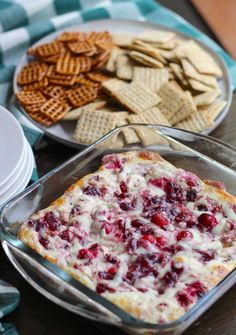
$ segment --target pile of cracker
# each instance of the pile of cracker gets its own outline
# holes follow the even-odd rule
[[[121,33],[111,36],[106,32],[100,33],[92,32],[87,34],[78,32],[63,33],[53,43],[62,43],[63,47],[59,54],[49,55],[42,55],[39,47],[29,50],[30,54],[40,59],[40,63],[48,66],[45,75],[37,82],[22,86],[23,90],[17,94],[18,99],[32,118],[40,122],[39,117],[47,118],[47,125],[60,120],[64,122],[72,121],[76,123],[75,128],[74,139],[81,143],[88,144],[93,142],[117,126],[133,123],[154,124],[171,126],[196,132],[200,132],[213,126],[216,118],[226,105],[226,101],[220,99],[221,93],[218,81],[222,76],[222,71],[211,55],[202,48],[194,41],[179,38],[174,32],[158,30],[146,30],[138,35],[127,33]],[[141,131],[126,129],[123,133],[123,141],[128,144],[146,140]],[[47,108],[51,101],[62,106],[59,113],[53,120],[54,108]],[[91,58],[91,66],[76,66],[76,58],[81,63],[81,58]],[[25,94],[34,95],[30,104],[25,99]],[[92,43],[89,38],[91,34],[100,37]],[[18,78],[18,83],[22,85],[21,72]],[[81,33],[85,41],[77,40]],[[40,82],[42,86],[44,81],[45,86],[38,88]],[[103,60],[97,63],[99,56]],[[49,61],[54,63],[49,66]],[[70,53],[68,57],[68,48]]]

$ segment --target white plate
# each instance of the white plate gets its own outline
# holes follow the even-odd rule
[[[0,196],[2,196],[11,186],[15,184],[15,183],[19,177],[21,173],[25,167],[28,153],[28,148],[26,139],[25,138],[25,143],[24,148],[23,157],[20,164],[17,169],[12,176],[12,178],[10,179],[1,186],[0,187]]]
[[[24,157],[25,144],[24,135],[21,127],[15,117],[7,110],[4,107],[0,106],[0,187],[7,183],[17,170],[21,164]]]
[[[0,207],[4,203],[11,199],[13,197],[20,192],[25,189],[25,188],[29,182],[33,171],[34,163],[34,159],[33,152],[27,141],[27,148],[26,161],[24,166],[20,174],[14,184],[11,185],[4,194],[0,196]]]
[[[85,31],[93,31],[91,30],[102,31],[106,30],[111,33],[124,32],[140,33],[145,29],[160,29],[170,31],[174,30],[157,24],[146,22],[130,20],[116,20],[106,19],[104,20],[100,20],[92,21],[75,26],[69,27],[60,31],[51,34],[43,38],[33,45],[37,45],[51,42],[59,34],[63,31],[72,31],[76,30]],[[226,66],[223,60],[217,54],[204,44],[196,40],[215,60],[220,67],[223,73],[223,77],[219,81],[219,85],[223,94],[218,98],[228,101],[224,109],[217,118],[214,123],[213,127],[210,128],[203,132],[203,134],[208,134],[214,130],[224,119],[229,109],[232,98],[232,91],[229,74]],[[30,118],[27,113],[25,113],[27,117],[50,137],[62,143],[73,147],[80,148],[85,145],[76,142],[73,138],[73,133],[77,122],[62,122],[54,125],[48,128],[37,123]],[[28,58],[26,54],[21,59],[16,69],[14,77],[14,92],[16,93],[19,89],[17,82],[17,76],[22,67],[28,63]],[[184,39],[195,39],[182,33],[175,31],[176,34]],[[23,111],[25,110],[21,107]]]

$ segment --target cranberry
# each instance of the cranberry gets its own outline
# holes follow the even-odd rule
[[[183,267],[177,268],[172,262],[171,267],[171,271],[169,271],[162,277],[162,281],[164,285],[164,286],[169,287],[174,287],[176,284],[179,278],[183,271]]]
[[[76,216],[81,214],[81,209],[80,205],[75,205],[77,206],[73,207],[70,214],[73,216]]]
[[[104,225],[105,230],[106,234],[110,234],[111,233],[113,229],[113,225],[109,222],[105,222]]]
[[[36,230],[38,233],[42,228],[43,230],[46,226],[46,223],[41,221],[36,221],[35,231]]]
[[[122,202],[120,203],[120,207],[123,211],[127,211],[131,210],[135,208],[135,200],[130,201],[132,202]]]
[[[214,252],[210,250],[206,251],[201,250],[197,250],[195,251],[201,255],[201,261],[204,263],[206,263],[212,260],[213,258],[214,260]]]
[[[98,277],[101,279],[108,280],[112,280],[114,278],[114,274],[108,273],[110,272],[101,271],[99,272],[98,273]]]
[[[156,243],[158,247],[163,247],[165,244],[166,246],[167,240],[165,237],[158,236],[160,237],[156,237]]]
[[[197,196],[197,191],[195,189],[191,189],[187,191],[186,196],[187,201],[189,201],[194,202]]]
[[[41,236],[39,238],[39,243],[46,249],[48,249],[49,240],[46,239]]]
[[[143,288],[137,288],[137,290],[143,293],[146,293],[148,290],[149,289]]]
[[[126,183],[122,181],[120,184],[120,188],[121,192],[126,193],[127,193],[128,189]]]
[[[39,222],[38,220],[28,220],[27,223],[30,227],[36,227]]]
[[[129,284],[133,286],[135,282],[138,277],[137,273],[132,272],[128,272],[124,278],[123,277],[124,281],[125,281]]]
[[[79,259],[92,259],[96,257],[97,253],[97,251],[96,250],[84,249],[80,249],[78,254],[77,257]]]
[[[132,228],[133,227],[138,228],[144,224],[145,223],[141,220],[139,219],[135,219],[131,221]]]
[[[89,185],[83,189],[83,193],[87,195],[94,196],[99,196],[100,194],[100,193],[99,189],[95,188],[97,187],[93,185]]]
[[[179,241],[183,239],[191,239],[193,238],[193,234],[189,231],[188,230],[184,230],[182,231],[181,231],[178,233],[176,239],[177,237],[177,241]]]
[[[141,229],[140,230],[141,234],[145,234],[143,235],[149,234],[153,235],[154,233],[153,229],[147,226],[143,226],[139,228]]]
[[[199,298],[203,296],[206,291],[206,289],[204,285],[199,281],[197,281],[190,284],[188,284],[186,288],[181,291],[178,292],[176,296],[178,301],[182,307],[187,308],[190,304],[194,302],[195,297]]]
[[[67,229],[63,231],[59,234],[59,235],[62,240],[67,240],[65,241],[71,242],[72,238],[71,239],[70,233],[68,229]]]
[[[176,215],[175,220],[177,222],[187,222],[192,220],[192,213],[187,210],[185,210],[181,212]]]
[[[48,228],[52,231],[56,231],[58,226],[59,221],[57,217],[55,216],[53,212],[49,212],[44,215],[43,220],[46,224]]]
[[[181,186],[179,185],[175,182],[171,181],[170,180],[167,184],[165,189],[166,193],[166,197],[169,202],[172,202],[179,201],[183,200],[183,195]]]
[[[188,186],[192,187],[197,185],[197,181],[195,176],[190,174],[189,172],[189,174],[185,179]]]
[[[151,184],[162,189],[165,189],[166,185],[168,181],[168,179],[164,177],[162,178],[160,178],[150,179],[149,182]]]
[[[149,235],[144,235],[142,238],[147,241],[148,241],[153,244],[155,243],[155,239],[153,235],[147,234]]]
[[[165,217],[163,215],[156,213],[157,214],[153,214],[151,218],[151,222],[160,227],[160,228],[164,228],[169,224],[169,220]]]
[[[198,217],[198,221],[200,225],[204,226],[207,230],[210,230],[215,227],[218,223],[218,222],[215,216],[212,214],[202,213],[204,214],[202,214]]]
[[[102,283],[98,283],[96,288],[96,292],[99,294],[101,294],[105,292],[106,291],[110,291],[108,292],[114,293],[115,291],[115,289],[111,288],[109,288],[107,284]]]
[[[107,272],[111,275],[113,275],[114,276],[117,272],[118,268],[117,270],[117,266],[112,266],[114,267],[109,268]]]
[[[208,209],[206,205],[202,204],[201,204],[197,206],[197,209],[200,211],[207,211]]]

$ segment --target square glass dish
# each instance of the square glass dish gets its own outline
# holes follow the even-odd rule
[[[17,232],[21,223],[29,218],[34,212],[47,206],[58,197],[62,195],[67,188],[77,180],[87,174],[96,170],[100,165],[102,157],[107,154],[133,150],[146,150],[155,151],[177,167],[185,169],[197,174],[200,178],[216,180],[224,182],[228,191],[236,196],[236,150],[228,145],[212,138],[173,128],[151,125],[130,125],[120,127],[115,129],[105,136],[43,177],[12,200],[1,209],[0,224],[2,245],[9,259],[22,276],[36,289],[49,299],[75,313],[94,320],[115,325],[130,333],[139,334],[180,334],[236,282],[236,269],[228,274],[223,280],[200,299],[189,311],[176,321],[162,324],[151,324],[135,318],[85,286],[23,244],[17,237]],[[122,132],[130,129],[135,129],[145,141],[124,146],[121,145],[120,137]]]

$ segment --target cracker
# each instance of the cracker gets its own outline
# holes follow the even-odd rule
[[[210,86],[214,88],[217,87],[217,81],[215,77],[210,75],[208,75],[200,74],[192,64],[192,63],[188,61],[189,60],[183,58],[182,60],[181,58],[181,63],[183,68],[184,74],[188,77],[196,80],[208,86]]]
[[[112,42],[113,44],[118,46],[125,47],[131,44],[132,44],[133,41],[135,37],[135,35],[131,33],[117,33],[112,35]]]
[[[206,74],[211,75],[218,77],[222,77],[223,75],[221,68],[218,65],[211,55],[207,52],[199,45],[194,41],[192,40],[188,40],[190,41],[185,42],[175,49],[175,53],[178,58],[183,59],[181,58],[186,58],[194,65],[198,72],[202,74]]]
[[[105,65],[108,60],[110,56],[111,50],[107,50],[101,53],[97,56],[95,58],[93,61],[92,66],[95,68],[101,68]]]
[[[46,99],[41,92],[31,91],[21,91],[16,93],[16,96],[18,100],[19,101],[24,105],[29,105],[39,103],[43,103],[47,100]]]
[[[116,66],[116,74],[118,78],[126,80],[131,80],[132,76],[133,68],[133,64],[129,57],[126,55],[122,54],[117,57]]]
[[[122,105],[126,107],[133,112],[138,114],[139,113],[158,104],[161,100],[160,97],[142,84],[135,82],[133,82],[124,86],[123,83],[119,89],[112,89],[112,96]]]
[[[85,41],[75,42],[68,43],[67,45],[70,51],[71,51],[76,54],[87,53],[95,50],[96,53],[96,47],[90,42],[86,40]]]
[[[97,90],[92,87],[86,86],[82,86],[80,87],[71,89],[66,92],[66,95],[71,104],[75,107],[79,107],[84,105],[94,100],[97,96]]]
[[[92,80],[85,78],[81,73],[80,75],[76,77],[75,83],[79,83],[79,84],[95,88],[96,89],[97,89],[101,86],[100,85],[99,83]]]
[[[96,32],[92,31],[87,34],[87,38],[86,39],[91,42],[104,41],[111,40],[111,36],[109,32],[107,31],[100,32]]]
[[[161,86],[169,80],[169,71],[166,69],[157,69],[145,67],[134,67],[133,70],[133,78],[132,76],[133,81],[141,82],[143,84],[148,87],[155,92],[157,92]]]
[[[153,48],[151,45],[139,40],[136,40],[129,48],[140,52],[148,55],[156,59],[161,62],[161,63],[166,64],[167,62],[156,48]]]
[[[96,101],[98,102],[93,102],[78,108],[74,109],[68,113],[63,117],[63,120],[68,121],[74,120],[78,120],[83,112],[93,112],[98,109],[103,107],[106,105],[106,101]]]
[[[42,57],[46,57],[61,53],[61,52],[65,50],[64,44],[59,41],[54,41],[51,43],[43,44],[36,47],[36,51],[37,55],[41,56]]]
[[[179,64],[174,63],[170,63],[169,65],[175,75],[175,77],[181,81],[181,83],[182,83],[187,86],[188,85],[188,81],[186,79],[184,75],[184,72],[182,68]]]
[[[195,96],[193,99],[195,106],[199,107],[212,104],[215,100],[220,94],[220,90],[218,89],[217,89],[204,93],[200,94]]]
[[[57,39],[60,41],[65,42],[69,42],[84,41],[86,38],[86,33],[82,32],[64,32],[58,36]]]
[[[165,83],[167,84],[162,85],[158,93],[162,99],[162,100],[158,107],[165,117],[169,120],[180,108],[183,104],[183,102],[185,98],[184,94],[177,89],[174,85],[170,83]]]
[[[188,81],[190,86],[196,91],[203,92],[207,92],[212,91],[212,87],[209,87],[209,86],[202,83],[194,79],[189,79]]]
[[[78,120],[74,135],[74,139],[79,142],[86,144],[90,144],[90,143],[94,142],[106,134],[111,130],[116,127],[116,118],[114,118],[112,114],[101,111],[96,111],[96,113],[84,112],[82,114],[79,120]]]
[[[138,63],[151,67],[158,68],[163,68],[164,66],[161,62],[152,57],[147,55],[140,52],[135,51],[131,51],[129,54],[130,57]]]
[[[144,30],[141,34],[138,35],[137,39],[148,42],[155,43],[166,43],[171,40],[176,36],[174,32],[167,31],[163,30],[158,30],[146,29],[148,30]]]
[[[118,79],[114,78],[102,83],[102,87],[106,92],[111,93],[115,92],[121,88],[122,86],[126,87],[128,85],[125,81]]]
[[[130,115],[128,118],[128,120],[132,123],[136,123],[153,124],[157,124],[170,126],[170,124],[163,114],[161,112],[158,107],[155,106],[137,115]]]
[[[222,111],[226,105],[228,103],[224,100],[220,100],[213,102],[206,110],[206,112],[211,119],[214,120],[217,118],[217,117]],[[201,113],[203,112],[198,112]]]
[[[111,79],[111,77],[110,77],[98,72],[89,72],[85,74],[85,76],[93,81],[98,83],[102,83],[106,81]]]
[[[35,121],[39,123],[40,123],[45,126],[49,126],[53,124],[52,120],[47,117],[40,112],[36,111],[31,111],[33,112],[29,112],[29,116]]]
[[[45,75],[47,71],[48,67],[46,64],[37,62],[32,62],[32,64],[30,63],[22,68],[17,77],[17,83],[21,85],[26,85],[31,84],[38,81],[42,80]]]
[[[125,53],[124,52],[122,49],[114,47],[112,50],[108,60],[106,64],[106,65],[105,69],[110,72],[115,72],[116,68],[116,61],[118,56]]]
[[[34,91],[39,90],[45,87],[47,87],[49,82],[48,83],[48,79],[49,78],[45,77],[43,79],[37,82],[35,82],[31,84],[22,86],[22,90],[27,91]]]
[[[48,96],[48,97],[55,98],[55,99],[60,97],[65,94],[65,89],[63,88],[64,87],[51,85],[47,87],[42,90],[42,93]]]
[[[54,75],[49,77],[49,82],[52,84],[64,86],[73,86],[76,80],[76,76],[69,76],[60,74],[56,74]]]
[[[176,124],[175,127],[186,130],[196,132],[200,132],[213,126],[214,123],[210,117],[205,113],[199,113],[198,111],[194,113],[186,119]]]
[[[40,102],[38,103],[31,104],[29,105],[25,105],[24,108],[27,112],[28,114],[33,113],[39,112],[39,111],[41,107],[44,103],[45,102]]]
[[[197,111],[197,110],[194,104],[192,96],[190,93],[191,92],[186,91],[184,94],[185,98],[182,105],[178,111],[169,119],[169,121],[171,125],[175,125],[176,123],[180,122],[185,119],[189,116]]]
[[[44,62],[53,64],[57,63],[58,60],[61,54],[55,54],[57,55],[53,55],[45,57],[40,57],[40,61],[41,60]]]
[[[64,53],[59,59],[56,66],[56,70],[59,74],[74,75],[78,74],[82,72],[86,72],[90,71],[92,63],[91,64],[91,59],[88,57],[83,56],[79,57],[74,57],[69,53]]]
[[[59,121],[60,119],[64,117],[64,116],[69,110],[69,106],[57,99],[51,98],[42,105],[40,109],[40,112],[54,123],[55,122]]]
[[[122,133],[124,137],[126,144],[130,144],[139,143],[140,141],[140,140],[137,134],[134,129],[130,128],[125,128],[121,130]]]

